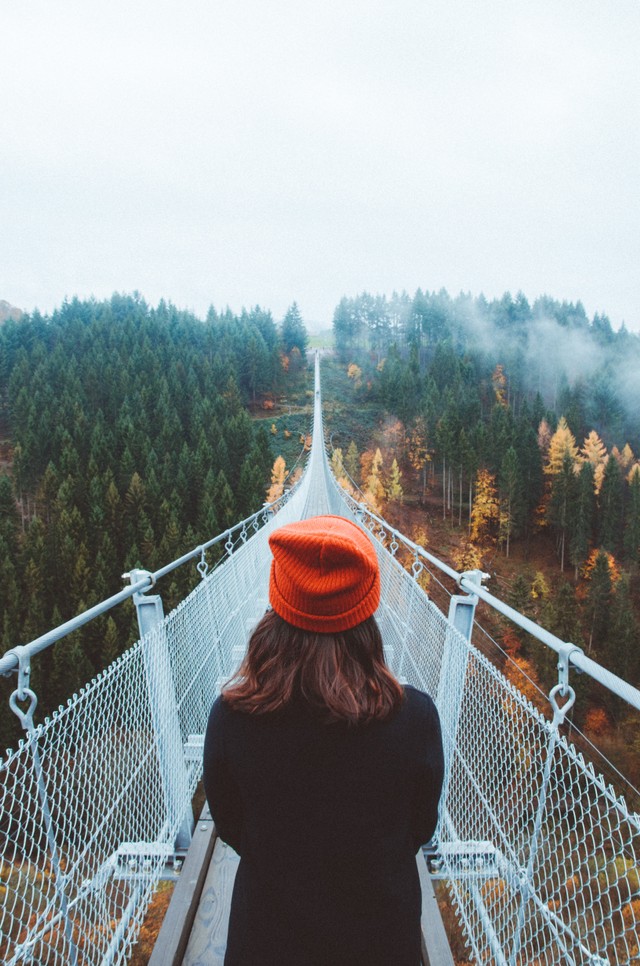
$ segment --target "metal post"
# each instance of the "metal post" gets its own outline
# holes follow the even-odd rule
[[[445,774],[441,796],[441,808],[443,817],[447,814],[447,797],[453,759],[457,742],[457,734],[465,685],[469,655],[469,648],[462,645],[449,628],[455,628],[470,644],[476,607],[478,600],[477,595],[455,595],[451,598],[448,617],[448,626],[444,643],[436,703],[440,714],[445,762]],[[485,575],[482,571],[468,571],[465,575],[478,586]]]
[[[445,755],[451,754],[455,746],[457,728],[468,662],[468,648],[462,653],[448,632],[444,644],[438,689],[437,703],[440,710]],[[452,595],[448,616],[449,625],[454,627],[470,644],[476,606],[479,598],[475,595]],[[479,586],[485,575],[479,570],[465,572],[464,576]]]
[[[186,767],[176,697],[164,620],[163,606],[160,596],[137,592],[132,596],[136,608],[141,638],[150,638],[143,651],[151,712],[157,743],[158,762],[163,783],[169,826],[177,829],[175,844],[176,849],[187,849],[190,843],[194,826],[194,819],[190,801],[188,775]],[[126,575],[133,585],[142,578],[152,576],[146,571],[136,569]]]
[[[475,614],[478,598],[476,594],[464,594],[462,595],[452,595],[450,602],[448,619],[465,638],[470,644]],[[488,580],[488,575],[479,570],[472,570],[462,573],[461,577],[480,587],[484,578]]]

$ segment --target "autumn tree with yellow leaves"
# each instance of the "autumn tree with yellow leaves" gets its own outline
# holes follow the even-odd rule
[[[499,520],[499,504],[495,476],[486,469],[482,468],[477,472],[475,484],[475,493],[471,516],[471,527],[470,536],[472,541],[485,545],[495,540],[496,530]]]
[[[283,494],[284,490],[284,484],[286,477],[286,465],[283,457],[280,454],[275,460],[273,465],[271,477],[271,484],[267,491],[266,500],[267,503],[272,503],[279,499]]]

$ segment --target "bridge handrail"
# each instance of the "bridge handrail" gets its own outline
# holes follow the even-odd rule
[[[585,673],[636,709],[640,711],[640,690],[586,655],[580,647],[570,642],[564,641],[493,595],[481,585],[480,580],[490,578],[487,574],[477,571],[458,572],[392,526],[368,507],[364,506],[346,491],[341,491],[358,517],[368,516],[376,527],[388,534],[392,539],[405,545],[415,556],[423,558],[453,580],[460,589],[483,600],[487,604],[557,653],[560,659],[559,669],[570,664],[580,671]]]
[[[7,676],[20,667],[21,661],[27,660],[46,649],[61,639],[137,594],[142,593],[154,587],[158,580],[200,555],[202,559],[207,550],[223,542],[227,543],[234,533],[255,526],[262,516],[264,523],[268,519],[267,515],[277,511],[288,499],[295,486],[272,502],[264,504],[262,508],[243,520],[152,573],[148,572],[124,589],[24,645],[19,645],[8,650],[0,659],[0,675]],[[127,578],[130,574],[123,574],[123,578]],[[137,570],[137,574],[145,572]]]

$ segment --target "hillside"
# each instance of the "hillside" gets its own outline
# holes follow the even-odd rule
[[[0,325],[10,319],[14,321],[18,321],[24,316],[22,310],[12,305],[5,300],[0,299]]]
[[[432,435],[422,426],[422,445],[417,447],[415,422],[406,424],[383,405],[386,363],[372,366],[366,384],[363,372],[371,356],[361,355],[362,367],[337,360],[325,363],[323,374],[326,431],[333,450],[333,464],[337,475],[360,486],[368,502],[396,527],[459,571],[478,567],[490,574],[489,590],[564,639],[577,644],[598,661],[637,686],[640,676],[637,643],[640,632],[640,584],[636,546],[624,551],[624,536],[633,527],[631,495],[640,478],[635,472],[628,483],[620,480],[622,515],[613,537],[616,553],[601,545],[605,509],[589,473],[593,511],[589,540],[576,566],[566,560],[563,571],[559,528],[553,505],[555,477],[544,469],[550,464],[531,426],[505,415],[505,406],[486,408],[484,419],[485,463],[476,462],[472,474],[457,462],[451,448],[443,454],[442,415],[432,414]],[[571,721],[603,750],[636,788],[640,787],[640,716],[584,678],[573,675],[578,700]],[[527,635],[512,630],[480,604],[477,620],[484,628],[475,641],[544,712],[548,711],[547,693],[557,680],[554,655]],[[504,485],[500,471],[505,444],[512,447],[518,432],[531,441],[528,451],[531,479],[538,482],[529,520],[521,519],[509,535],[507,528]],[[433,579],[427,589],[444,610],[449,602]],[[606,454],[609,473],[620,468],[615,452]],[[470,383],[467,394],[486,392],[486,385]],[[579,479],[573,464],[567,469],[572,481]],[[490,496],[481,481],[489,476]],[[532,493],[524,486],[523,502]]]
[[[307,331],[294,304],[279,324],[258,307],[239,316],[211,309],[205,322],[164,302],[152,309],[138,296],[115,295],[105,302],[71,300],[47,318],[36,313],[19,321],[9,318],[0,328],[0,638],[3,651],[34,638],[121,589],[123,571],[139,566],[153,571],[262,507],[275,458],[284,442],[290,467],[303,448],[299,438],[307,432],[304,355]],[[47,714],[123,652],[137,636],[134,609],[124,607],[92,623],[80,640],[72,634],[34,664],[33,685],[39,696],[39,714]],[[161,590],[167,611],[183,598],[197,580],[197,571],[186,568],[168,579]],[[4,678],[0,683],[0,748],[15,742],[17,721],[6,703],[12,683]]]

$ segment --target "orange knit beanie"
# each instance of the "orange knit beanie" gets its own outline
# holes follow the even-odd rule
[[[270,574],[269,600],[276,613],[289,623],[302,629],[322,633],[335,633],[352,628],[373,614],[378,606],[380,598],[380,580],[377,556],[371,541],[356,524],[343,517],[324,515],[286,525],[272,533],[269,542],[273,557]]]

